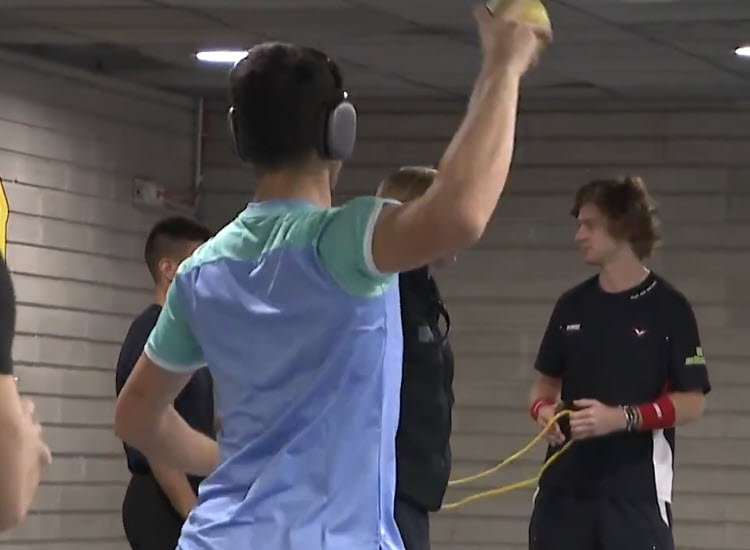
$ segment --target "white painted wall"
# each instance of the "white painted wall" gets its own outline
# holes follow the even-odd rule
[[[491,227],[480,245],[461,256],[459,265],[439,277],[453,319],[452,336],[457,359],[454,449],[454,478],[483,469],[518,450],[534,433],[525,409],[533,359],[553,304],[561,292],[589,275],[572,246],[573,222],[567,215],[575,188],[593,177],[632,174],[642,175],[659,201],[663,215],[665,243],[650,265],[684,291],[692,301],[699,323],[714,386],[705,420],[678,431],[675,515],[677,545],[684,550],[750,549],[750,368],[750,283],[750,113],[714,110],[673,112],[624,111],[620,108],[590,113],[567,111],[524,113],[519,120],[519,144],[511,180]],[[338,200],[360,193],[372,193],[383,174],[401,164],[436,163],[458,121],[464,106],[450,103],[398,103],[361,104],[361,131],[356,156],[343,173]],[[532,493],[523,491],[436,516],[433,523],[434,550],[518,550],[525,548]],[[251,193],[251,175],[237,165],[227,138],[223,112],[210,119],[202,216],[217,228],[244,207]],[[498,479],[498,484],[534,476],[543,452],[542,447]],[[466,495],[466,491],[454,491],[448,500]],[[478,483],[477,490],[491,488],[491,483]]]
[[[42,483],[30,516],[21,528],[0,537],[1,550],[126,550],[120,508],[128,475],[121,446],[112,431],[115,367],[118,350],[133,317],[150,302],[151,279],[141,256],[149,227],[165,212],[145,212],[131,207],[131,182],[134,177],[150,177],[169,187],[187,189],[191,181],[193,114],[191,102],[40,64],[32,69],[21,59],[0,55],[0,177],[4,181],[10,207],[7,255],[18,298],[18,317],[14,356],[21,392],[33,399],[55,458]]]

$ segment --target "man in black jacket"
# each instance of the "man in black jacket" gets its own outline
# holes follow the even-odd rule
[[[429,526],[429,512],[440,510],[450,474],[451,464],[450,440],[452,407],[454,402],[452,386],[454,366],[452,352],[447,338],[450,321],[436,284],[430,273],[430,268],[443,266],[453,262],[455,258],[449,257],[435,264],[399,274],[399,281],[404,345],[400,419],[396,442],[397,478],[395,516],[406,550],[426,550],[430,549]],[[430,186],[437,174],[434,169],[418,167],[405,167],[392,174],[379,185],[378,196],[407,202],[421,196]]]

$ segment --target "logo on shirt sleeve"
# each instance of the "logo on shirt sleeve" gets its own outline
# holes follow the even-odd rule
[[[702,347],[697,347],[695,355],[691,357],[687,357],[685,360],[685,365],[687,366],[702,365],[706,365],[706,361],[704,355]]]

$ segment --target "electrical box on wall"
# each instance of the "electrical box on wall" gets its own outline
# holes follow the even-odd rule
[[[132,197],[134,204],[143,206],[158,207],[164,206],[165,200],[165,194],[164,189],[149,180],[138,178],[133,180]]]
[[[178,212],[191,217],[195,217],[197,206],[194,193],[182,193],[169,190],[161,186],[150,180],[142,178],[134,178],[132,188],[132,200],[134,205],[138,207],[151,208],[156,208]]]

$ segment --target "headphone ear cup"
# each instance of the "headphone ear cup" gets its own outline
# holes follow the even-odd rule
[[[250,160],[247,149],[246,144],[241,131],[236,109],[234,107],[230,107],[227,116],[229,129],[234,146],[235,151],[243,162],[250,162]]]
[[[342,101],[328,115],[324,128],[325,133],[323,141],[324,150],[322,152],[324,157],[333,160],[345,160],[349,158],[353,151],[356,140],[357,128],[357,113],[355,108],[349,101]]]

